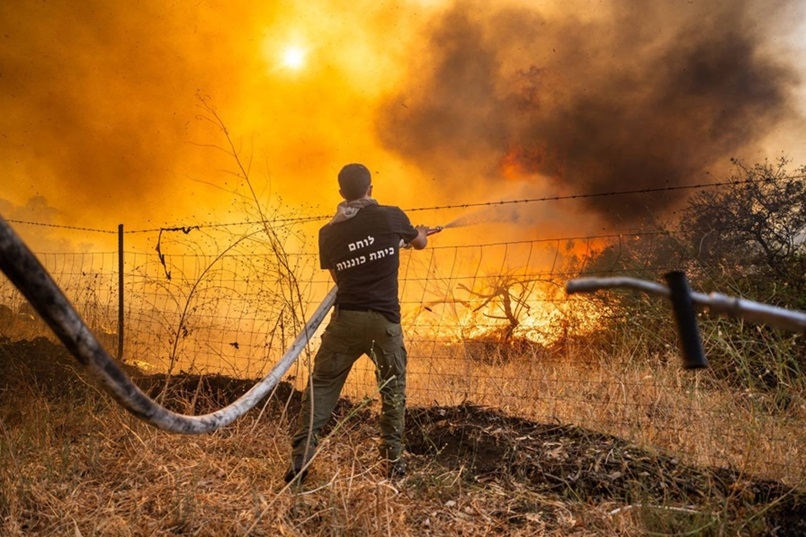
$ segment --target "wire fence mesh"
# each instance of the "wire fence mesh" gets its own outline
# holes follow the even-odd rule
[[[651,279],[686,264],[684,257],[644,255],[663,234],[653,231],[626,235],[443,246],[436,243],[423,252],[401,251],[400,294],[409,359],[407,377],[409,405],[425,406],[475,403],[538,421],[571,424],[625,438],[669,452],[689,462],[728,467],[798,485],[806,476],[803,426],[806,413],[802,383],[790,386],[783,401],[779,391],[765,391],[729,382],[712,370],[689,372],[681,370],[669,304],[645,296],[631,297],[631,310],[614,307],[608,296],[567,296],[564,282],[579,275],[605,275],[627,271]],[[271,369],[332,285],[325,271],[318,270],[318,257],[299,230],[284,228],[277,230],[288,257],[278,265],[277,253],[259,225],[247,224],[238,230],[199,230],[160,234],[156,250],[128,249],[124,258],[124,343],[121,360],[147,374],[202,374],[257,379]],[[41,260],[112,355],[118,355],[118,252],[52,253],[39,255]],[[0,334],[9,342],[49,335],[14,287],[3,277],[0,281]],[[703,323],[703,343],[715,370],[743,365],[742,348],[725,348],[724,332],[742,320],[715,319]],[[342,394],[352,398],[376,397],[374,369],[366,356],[357,363]],[[300,390],[304,388],[318,335],[285,379]],[[694,285],[706,291],[725,282],[695,277],[711,273],[691,266]],[[803,353],[803,339],[785,334],[776,336],[795,353]]]

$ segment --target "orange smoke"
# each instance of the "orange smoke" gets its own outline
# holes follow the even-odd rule
[[[231,152],[236,150],[265,206],[305,204],[304,212],[328,212],[338,201],[335,175],[344,162],[363,161],[379,173],[380,190],[392,201],[409,190],[389,170],[407,171],[406,166],[383,154],[373,137],[373,102],[397,79],[402,47],[418,14],[367,1],[355,3],[350,10],[320,0],[262,4],[248,0],[169,4],[156,0],[128,4],[124,2],[55,0],[47,2],[5,2],[0,10],[0,32],[2,36],[0,90],[0,157],[5,173],[0,199],[12,207],[25,207],[29,199],[41,196],[52,213],[41,215],[56,223],[113,229],[121,221],[131,228],[243,219],[244,178]],[[214,107],[231,135],[233,147],[201,105],[200,96]]]
[[[784,32],[775,10],[758,9],[761,0],[718,0],[707,5],[668,3],[653,8],[621,0],[593,12],[575,1],[538,4],[515,0],[501,3],[400,1],[387,4],[361,0],[348,6],[319,0],[265,3],[243,0],[188,3],[53,0],[46,2],[5,2],[0,10],[0,66],[0,157],[5,173],[0,208],[46,207],[41,216],[55,223],[111,229],[124,222],[129,229],[240,220],[251,210],[243,173],[231,152],[236,151],[263,205],[300,216],[329,213],[339,200],[334,177],[343,163],[359,161],[370,166],[380,202],[415,207],[684,184],[698,180],[703,170],[742,151],[752,151],[792,110],[792,94],[799,75],[783,54],[772,58],[766,28]],[[650,210],[662,213],[676,200],[667,196],[616,203],[601,198],[518,211],[518,232],[545,233],[547,226],[565,236],[595,227],[591,220],[630,223]],[[231,135],[230,141],[200,105],[199,95],[213,106]],[[478,227],[471,240],[490,233]]]
[[[502,174],[506,179],[513,180],[522,179],[539,173],[549,165],[547,154],[548,150],[544,147],[528,147],[521,145],[512,145],[506,152],[501,160],[500,168]]]

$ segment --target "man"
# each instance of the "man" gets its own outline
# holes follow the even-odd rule
[[[319,231],[320,268],[329,270],[338,287],[334,310],[315,358],[312,376],[303,397],[301,414],[297,432],[293,435],[291,465],[285,476],[286,482],[305,479],[307,472],[306,466],[315,451],[319,432],[329,419],[337,403],[343,386],[354,362],[365,353],[375,363],[382,403],[380,422],[381,440],[380,450],[390,478],[405,475],[404,445],[406,369],[407,355],[402,336],[398,287],[399,250],[405,243],[418,250],[427,245],[427,226],[413,226],[403,211],[397,207],[380,205],[372,197],[371,173],[363,164],[348,164],[338,174],[339,192],[344,199],[332,220]]]

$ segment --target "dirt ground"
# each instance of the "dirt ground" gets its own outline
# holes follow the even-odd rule
[[[716,509],[738,516],[749,511],[764,521],[762,534],[784,536],[806,535],[806,491],[792,489],[776,482],[754,479],[723,468],[690,467],[668,455],[634,445],[620,438],[568,425],[536,422],[505,415],[497,410],[467,403],[456,407],[409,408],[406,434],[412,480],[428,480],[429,476],[447,469],[456,473],[470,485],[497,493],[524,488],[562,500],[622,506],[675,506],[681,517]],[[55,397],[73,393],[78,397],[87,384],[77,370],[79,365],[58,346],[41,337],[33,341],[0,341],[0,393],[7,388],[11,378],[28,382]],[[181,375],[170,379],[165,406],[183,412],[203,413],[220,408],[250,389],[255,381],[218,376]],[[281,383],[268,401],[264,412],[270,415],[296,416],[302,395],[286,383]],[[357,412],[368,427],[376,427],[377,415],[370,407],[360,407],[348,400],[342,400],[334,418]],[[156,396],[165,386],[166,376],[144,376],[133,370],[129,370],[144,391]],[[514,503],[506,514],[506,523],[514,527],[526,523],[533,506]],[[5,427],[14,426],[14,416],[5,413]]]

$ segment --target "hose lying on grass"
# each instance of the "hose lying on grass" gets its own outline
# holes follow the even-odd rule
[[[278,384],[322,322],[335,301],[336,287],[332,288],[274,368],[239,399],[219,410],[205,415],[193,416],[178,414],[168,410],[155,402],[138,388],[101,345],[49,274],[30,250],[4,219],[0,216],[0,269],[21,292],[67,348],[99,381],[107,392],[128,411],[149,424],[170,432],[186,434],[198,434],[212,432],[231,423],[251,409]]]

